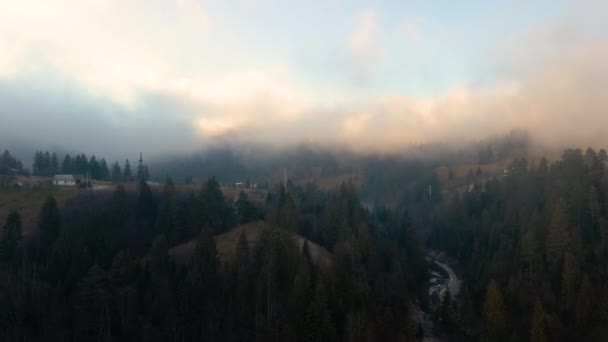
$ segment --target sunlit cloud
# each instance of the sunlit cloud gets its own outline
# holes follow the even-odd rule
[[[607,4],[590,0],[523,28],[512,28],[513,33],[489,46],[477,47],[487,69],[481,81],[476,73],[451,62],[461,51],[443,49],[435,39],[442,21],[421,16],[402,16],[380,8],[367,9],[349,8],[342,21],[320,20],[336,26],[328,26],[326,46],[319,42],[314,25],[289,33],[297,39],[281,52],[271,44],[255,44],[255,40],[275,42],[266,36],[281,33],[281,27],[238,27],[247,23],[249,12],[233,19],[219,8],[219,2],[118,0],[55,1],[25,0],[16,2],[0,0],[4,18],[0,25],[0,119],[0,135],[15,138],[15,132],[65,146],[74,143],[60,134],[46,133],[34,123],[52,115],[59,123],[63,111],[70,122],[95,123],[98,135],[123,135],[155,146],[149,149],[166,152],[197,148],[216,138],[281,145],[309,141],[325,145],[346,144],[360,150],[398,150],[412,144],[482,138],[517,128],[532,130],[537,138],[550,143],[608,143],[608,101],[603,90],[608,88],[608,31],[601,14]],[[465,75],[429,95],[414,94],[402,85],[411,83],[410,74],[394,74],[411,63]],[[318,49],[310,60],[300,60],[300,46]],[[162,144],[153,145],[154,135],[146,136],[146,130],[164,137]],[[111,149],[114,139],[99,139],[99,145]],[[416,54],[427,46],[435,48],[433,54]],[[29,97],[36,97],[44,106],[28,104]],[[260,14],[273,6],[264,2]],[[329,63],[336,60],[344,62],[343,67]],[[441,27],[442,32],[461,28]],[[247,37],[245,32],[259,30]]]

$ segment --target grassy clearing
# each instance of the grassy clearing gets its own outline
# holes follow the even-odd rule
[[[238,226],[230,231],[214,237],[220,259],[224,264],[234,258],[239,238],[242,232],[245,232],[248,242],[250,251],[254,250],[263,232],[269,228],[266,223],[262,221],[258,221]],[[324,267],[331,267],[333,261],[331,253],[321,246],[310,241],[308,241],[309,248],[313,262]],[[181,262],[187,261],[192,254],[196,246],[197,240],[196,238],[174,247],[169,250],[169,255]],[[293,235],[300,249],[306,240],[306,239],[298,235]]]
[[[49,195],[53,195],[58,202],[59,206],[62,207],[68,199],[73,197],[79,190],[73,187],[50,187],[40,187],[5,190],[0,190],[0,225],[3,225],[10,211],[15,209],[19,211],[21,215],[23,226],[22,232],[24,236],[30,235],[34,230],[37,223],[39,210]]]

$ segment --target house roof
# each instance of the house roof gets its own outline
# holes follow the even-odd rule
[[[55,181],[76,181],[77,178],[73,175],[65,174],[67,175],[55,175],[54,178]]]

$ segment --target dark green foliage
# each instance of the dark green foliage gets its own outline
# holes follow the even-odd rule
[[[482,336],[482,330],[498,339],[524,340],[534,335],[534,339],[568,340],[595,339],[608,333],[601,325],[599,319],[604,296],[595,290],[606,286],[608,277],[606,267],[606,239],[608,228],[607,194],[608,182],[604,152],[596,153],[592,148],[584,151],[572,149],[564,151],[562,158],[550,163],[543,158],[535,162],[520,158],[513,160],[503,178],[485,180],[477,190],[456,195],[433,212],[433,228],[429,241],[433,247],[446,251],[458,258],[463,268],[463,274],[468,283],[466,291],[457,301],[457,317],[464,335],[476,338]],[[546,319],[533,318],[538,297]],[[484,314],[486,324],[484,330],[474,323],[475,315]],[[499,316],[497,308],[497,297],[503,297],[503,314]],[[525,335],[522,329],[500,329],[505,323],[507,327],[530,327]],[[539,333],[541,323],[545,324],[544,333]],[[495,278],[491,291],[488,284]]]
[[[543,309],[541,301],[537,297],[534,307],[534,312],[532,317],[532,321],[530,335],[530,342],[546,342],[547,340],[545,332],[545,313]]]
[[[204,206],[205,222],[208,226],[212,228],[215,233],[226,231],[228,227],[232,224],[235,218],[234,213],[233,206],[228,204],[221,191],[218,181],[212,177],[205,183],[199,196],[200,203]]]
[[[49,196],[41,208],[38,219],[38,231],[41,241],[43,250],[49,250],[60,235],[61,218],[57,203],[53,196]]]
[[[236,214],[237,218],[240,223],[246,223],[254,220],[258,218],[257,210],[253,204],[249,200],[247,194],[241,191],[238,199],[235,205],[236,209]]]
[[[20,213],[14,210],[9,213],[6,222],[3,228],[2,237],[0,241],[0,260],[7,262],[11,261],[14,257],[16,253],[18,245],[22,238],[21,226],[22,228]]]
[[[157,217],[157,213],[158,209],[156,200],[149,186],[145,180],[139,180],[139,194],[136,205],[135,211],[137,216],[148,224],[153,226]]]
[[[16,157],[12,156],[8,150],[5,150],[0,156],[0,174],[25,174],[26,172],[23,167],[22,163]]]
[[[132,175],[132,173],[130,163],[128,159],[125,160],[125,165],[123,169],[123,177],[125,180],[129,180],[129,179]]]
[[[174,244],[183,238],[182,232],[178,231],[177,222],[177,215],[175,187],[171,179],[168,179],[164,187],[161,197],[158,212],[158,217],[156,221],[155,233],[158,235],[163,235],[167,237],[171,244]]]
[[[503,298],[500,290],[496,282],[492,280],[487,287],[483,309],[486,327],[486,332],[489,339],[495,341],[504,339],[506,325]]]
[[[116,183],[120,182],[123,178],[123,176],[121,168],[117,161],[112,165],[111,178],[112,182]]]

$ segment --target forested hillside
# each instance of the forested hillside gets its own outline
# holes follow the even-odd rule
[[[462,263],[465,273],[465,287],[457,309],[458,329],[465,340],[484,337],[496,341],[573,341],[577,340],[598,341],[606,339],[608,318],[608,182],[606,168],[608,159],[605,150],[597,152],[590,148],[584,152],[577,150],[565,150],[562,157],[551,164],[542,158],[536,165],[531,165],[524,159],[515,160],[508,169],[508,176],[490,180],[477,185],[473,191],[458,194],[436,209],[430,243],[435,248],[447,251]]]
[[[169,178],[162,186],[149,186],[144,172],[138,172],[140,182],[124,187],[119,181],[113,190],[74,190],[71,197],[58,203],[52,192],[37,214],[35,230],[23,238],[24,212],[14,207],[5,221],[0,242],[0,339],[8,341],[87,340],[195,340],[248,341],[252,340],[411,341],[427,336],[452,341],[543,341],[602,340],[607,335],[608,309],[608,180],[606,151],[569,149],[556,161],[511,158],[505,171],[449,176],[439,175],[418,164],[380,158],[367,164],[373,187],[380,195],[396,191],[390,184],[403,194],[393,210],[379,202],[369,206],[360,202],[357,185],[348,181],[329,190],[312,183],[283,182],[263,192],[265,200],[248,198],[247,192],[227,197],[216,179],[211,177],[198,189],[192,184],[176,186]],[[448,255],[462,283],[459,293],[435,292],[438,270],[432,261],[441,252]],[[398,174],[403,165],[410,165],[409,174]],[[485,166],[507,161],[488,160]]]
[[[352,184],[344,184],[333,192],[312,187],[286,189],[281,186],[272,191],[264,208],[255,208],[243,193],[236,203],[226,202],[215,179],[211,179],[196,193],[178,193],[170,180],[159,193],[155,193],[142,179],[137,193],[129,193],[120,185],[111,193],[84,190],[60,210],[54,197],[49,197],[40,210],[37,231],[27,241],[22,238],[20,212],[12,212],[5,223],[1,249],[0,284],[0,339],[10,341],[72,340],[76,341],[121,340],[161,341],[174,340],[280,341],[285,340],[363,341],[372,339],[399,340],[414,338],[416,324],[409,320],[411,304],[426,278],[424,250],[405,214],[399,217],[387,210],[372,214],[362,208]],[[235,257],[227,262],[220,262],[213,235],[229,231],[238,224],[261,219],[271,227],[260,236],[254,249],[249,247],[246,229],[239,237]],[[307,238],[328,249],[333,260],[330,267],[320,267],[312,262],[308,244],[298,245],[294,233]],[[171,247],[192,239],[196,240],[193,254],[184,262],[173,259],[168,252]]]

